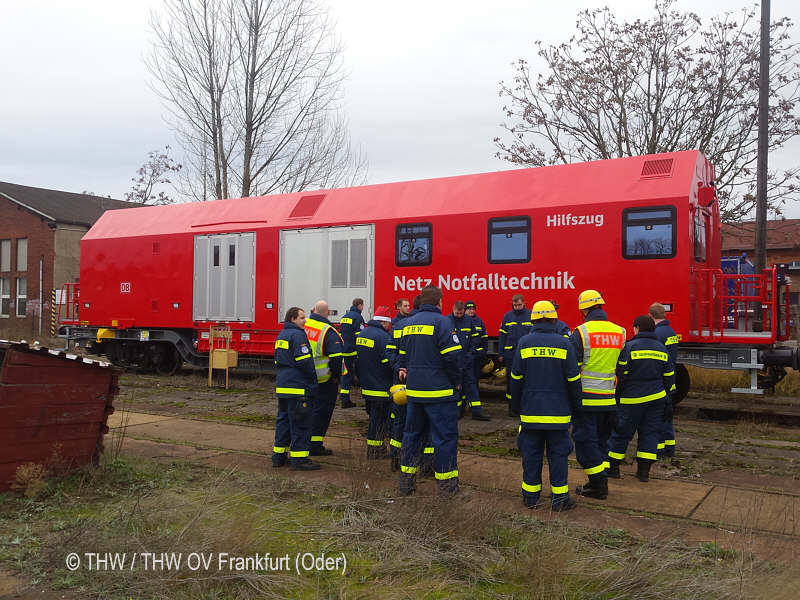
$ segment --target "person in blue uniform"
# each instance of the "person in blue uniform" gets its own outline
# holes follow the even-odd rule
[[[382,306],[377,308],[373,317],[356,337],[357,361],[362,392],[365,402],[370,403],[367,439],[367,459],[376,459],[388,457],[385,442],[388,426],[388,416],[391,402],[389,392],[393,379],[393,371],[386,353],[386,346],[390,339],[388,332],[391,322],[389,306]]]
[[[342,408],[350,408],[356,406],[351,400],[350,393],[356,367],[357,354],[355,346],[356,336],[365,324],[362,314],[364,304],[364,300],[360,298],[354,298],[350,308],[340,320],[340,332],[343,344],[343,361],[345,365],[341,379],[339,394]]]
[[[411,304],[407,298],[401,298],[396,301],[397,314],[392,320],[389,333],[390,339],[386,346],[386,354],[393,372],[393,383],[399,383],[397,372],[399,368],[399,345],[402,337],[403,323],[409,316],[411,312]],[[402,445],[402,440],[406,419],[407,406],[393,404],[390,408],[390,445],[389,452],[391,459],[391,471],[398,471],[400,467],[400,456]]]
[[[480,335],[475,328],[471,317],[465,314],[465,304],[457,300],[453,305],[452,313],[448,317],[462,347],[460,373],[461,371],[461,395],[459,401],[459,417],[464,416],[467,406],[469,406],[472,420],[489,421],[490,417],[484,415],[479,395],[477,381],[474,375],[474,352],[480,341]]]
[[[574,348],[559,330],[557,310],[549,300],[534,303],[531,314],[533,330],[520,340],[515,354],[511,371],[512,406],[520,416],[518,447],[522,455],[523,469],[522,494],[526,507],[535,508],[541,494],[543,455],[547,453],[551,490],[551,506],[554,511],[564,511],[575,507],[576,503],[570,496],[567,479],[568,471],[568,457],[572,449],[569,430],[572,413],[579,408],[581,396],[580,373]]]
[[[627,342],[618,360],[617,372],[619,395],[619,416],[618,423],[610,438],[608,455],[610,464],[608,477],[620,478],[619,466],[625,455],[627,447],[634,434],[638,432],[636,477],[643,482],[648,482],[651,464],[657,460],[657,448],[662,428],[663,417],[667,406],[668,392],[674,381],[674,372],[665,346],[656,337],[654,320],[648,315],[637,316],[633,323],[634,337]]]
[[[617,416],[616,387],[616,368],[618,359],[626,338],[626,332],[624,328],[611,322],[603,308],[605,301],[597,290],[582,291],[578,299],[578,307],[586,321],[574,329],[569,339],[575,349],[582,375],[581,380],[582,390],[581,409],[574,414],[572,420],[573,438],[577,460],[588,477],[588,483],[576,488],[577,494],[598,499],[606,499],[608,492],[607,469],[609,465],[607,458],[607,443],[615,425]]]
[[[498,361],[506,367],[506,396],[509,406],[509,416],[518,416],[513,411],[511,406],[510,379],[510,372],[518,341],[529,332],[532,325],[530,319],[530,309],[526,308],[523,294],[515,294],[512,298],[512,310],[505,314],[499,327],[498,350]]]
[[[653,318],[655,325],[655,333],[658,340],[664,344],[667,350],[672,370],[675,370],[679,340],[678,336],[666,318],[665,307],[659,303],[653,303],[649,309],[649,315]],[[674,457],[676,446],[673,418],[674,397],[676,393],[676,385],[674,381],[667,397],[661,435],[658,447],[658,456]]]
[[[473,351],[474,359],[474,374],[476,382],[480,381],[481,373],[481,369],[486,361],[488,349],[488,335],[485,324],[481,318],[477,314],[477,307],[474,301],[470,300],[465,303],[465,308],[466,314],[472,318],[475,331],[478,335],[475,340],[476,344]]]
[[[272,459],[272,467],[281,467],[287,463],[287,455],[293,469],[300,470],[315,470],[320,468],[319,464],[313,462],[308,458],[310,453],[312,414],[312,398],[317,385],[317,379],[310,344],[304,329],[306,318],[304,311],[297,307],[292,307],[286,313],[282,331],[278,335],[275,345],[275,361],[278,370],[276,378],[276,395],[278,399],[278,410]]]
[[[407,417],[402,446],[401,471],[398,482],[400,494],[412,494],[416,488],[416,478],[419,467],[419,451],[429,428],[432,441],[434,474],[440,494],[446,496],[457,493],[459,489],[457,459],[458,431],[458,405],[461,358],[461,345],[447,318],[441,314],[442,290],[435,286],[427,286],[420,293],[420,311],[404,322],[398,374],[400,379],[406,381]]]
[[[330,423],[336,401],[343,364],[343,345],[341,337],[328,319],[329,307],[326,301],[320,300],[316,304],[305,324],[305,329],[313,355],[314,364],[318,383],[313,400],[311,456],[325,456],[333,454],[332,450],[324,446],[324,438]]]

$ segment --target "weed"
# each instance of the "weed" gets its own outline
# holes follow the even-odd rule
[[[715,542],[701,542],[698,547],[698,552],[700,556],[710,558],[723,560],[724,559],[729,559],[736,558],[737,554],[735,550],[722,548]]]

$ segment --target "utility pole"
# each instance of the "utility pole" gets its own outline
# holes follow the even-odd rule
[[[761,274],[766,264],[766,237],[767,201],[768,138],[769,86],[770,40],[770,0],[761,0],[760,66],[759,81],[757,172],[755,239],[755,259],[754,270],[756,274]]]

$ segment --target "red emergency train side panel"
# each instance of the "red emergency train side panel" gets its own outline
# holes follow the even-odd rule
[[[393,305],[398,296],[412,298],[427,282],[443,287],[445,312],[457,300],[474,300],[490,334],[494,335],[514,293],[523,293],[529,307],[538,299],[552,299],[560,304],[559,316],[573,327],[581,321],[576,298],[583,289],[594,288],[604,293],[610,318],[626,327],[655,300],[671,305],[670,322],[685,341],[702,329],[708,288],[698,273],[720,263],[720,223],[717,205],[700,207],[697,193],[714,180],[713,167],[699,151],[682,152],[558,166],[272,196],[108,211],[83,238],[81,250],[81,323],[102,327],[208,329],[207,324],[192,321],[194,236],[219,233],[254,232],[256,237],[254,320],[230,324],[234,330],[277,333],[282,315],[278,315],[280,255],[280,231],[361,224],[374,224],[374,305]],[[520,262],[489,263],[490,225],[493,219],[518,217],[529,224],[530,255]],[[398,226],[414,223],[431,225],[431,264],[420,266],[397,266]],[[657,248],[660,258],[637,257],[635,248],[624,248],[626,232],[639,231],[646,239],[653,231],[668,231],[674,235],[667,248]],[[666,217],[669,227],[652,219],[642,226],[642,214]],[[309,196],[323,196],[321,201],[297,203]],[[656,212],[636,212],[647,207]]]

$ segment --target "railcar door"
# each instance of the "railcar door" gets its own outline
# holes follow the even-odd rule
[[[373,313],[374,247],[374,225],[355,226],[285,230],[280,231],[280,265],[279,314],[281,318],[291,306],[298,306],[308,311],[318,299],[328,300],[331,311],[330,320],[335,323],[347,311],[354,297],[363,298],[365,318]]]
[[[255,234],[251,232],[195,236],[194,247],[193,321],[213,321],[228,322],[233,321],[248,322],[254,320],[255,298],[254,292],[255,270]]]

